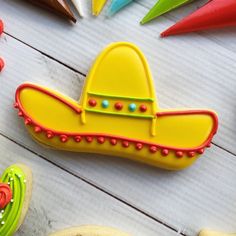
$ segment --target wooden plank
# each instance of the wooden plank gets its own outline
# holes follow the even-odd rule
[[[236,130],[234,113],[232,111],[234,107],[236,83],[235,72],[236,54],[216,43],[199,35],[191,35],[187,37],[181,37],[171,38],[164,40],[158,38],[158,34],[169,25],[174,22],[162,17],[156,27],[149,25],[142,27],[137,23],[144,14],[146,13],[147,9],[136,3],[128,9],[123,11],[111,20],[107,19],[102,15],[96,19],[92,17],[79,21],[77,25],[73,26],[49,13],[29,5],[21,1],[4,1],[0,0],[1,7],[0,14],[5,20],[6,24],[6,31],[30,45],[42,51],[85,74],[88,70],[91,63],[95,57],[106,44],[115,41],[126,40],[131,41],[139,45],[146,55],[149,61],[154,76],[157,94],[160,102],[160,106],[165,108],[170,107],[208,107],[214,109],[219,113],[220,123],[220,129],[218,134],[214,141],[218,145],[223,147],[231,152],[236,153],[236,146],[234,142],[236,139]],[[63,92],[65,86],[67,91],[70,85],[63,86],[58,85],[59,89]],[[231,37],[232,44],[235,44],[235,36]],[[33,80],[31,75],[28,80]],[[73,87],[72,91],[78,89]],[[0,49],[3,51],[7,49]]]
[[[16,235],[39,236],[45,236],[54,231],[73,226],[90,224],[105,225],[122,229],[133,235],[154,235],[152,236],[160,235],[173,236],[178,234],[174,231],[147,217],[128,206],[113,198],[72,175],[35,155],[0,135],[0,160],[1,164],[0,169],[1,173],[8,166],[14,163],[24,163],[32,169],[33,173],[33,191],[31,204],[25,221],[22,227]]]
[[[82,77],[52,60],[4,35],[4,37],[0,44],[0,50],[7,60],[7,66],[5,70],[0,76],[1,83],[0,98],[1,103],[0,132],[33,151],[41,155],[65,169],[82,178],[107,191],[118,198],[145,212],[149,215],[188,235],[194,234],[201,228],[206,226],[216,228],[227,231],[233,230],[235,226],[236,212],[233,207],[236,197],[235,174],[236,161],[235,157],[219,148],[214,147],[190,169],[180,172],[168,172],[127,161],[116,158],[103,157],[94,155],[76,154],[49,150],[41,147],[32,141],[26,131],[22,121],[16,116],[16,112],[12,108],[14,91],[18,84],[26,80],[29,80],[47,85],[66,93],[76,98],[80,92],[81,86],[83,79]],[[171,94],[177,98],[174,87]],[[169,97],[169,103],[175,103]],[[220,84],[215,89],[219,87],[224,85]],[[199,92],[206,88],[202,87]],[[171,81],[169,83],[171,89]]]

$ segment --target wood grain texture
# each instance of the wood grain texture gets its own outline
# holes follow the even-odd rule
[[[125,205],[81,180],[75,177],[63,170],[40,158],[23,148],[1,136],[0,137],[0,163],[1,161],[0,171],[3,172],[6,167],[14,163],[24,163],[32,169],[34,178],[33,183],[33,192],[32,199],[28,213],[26,217],[25,222],[16,235],[21,236],[45,236],[55,231],[68,227],[89,224],[108,225],[112,227],[120,228],[128,232],[133,235],[160,235],[173,236],[178,234],[140,213]]]
[[[61,91],[75,98],[80,94],[83,80],[83,77],[32,49],[15,40],[5,35],[0,42],[0,50],[8,63],[4,71],[0,76],[1,84],[0,97],[1,103],[0,132],[21,145],[38,154],[79,177],[97,186],[110,194],[123,201],[144,212],[148,215],[180,232],[190,235],[194,235],[203,227],[217,227],[222,230],[229,231],[235,229],[236,212],[234,206],[236,195],[236,186],[234,182],[236,175],[234,170],[236,166],[236,157],[215,146],[210,150],[191,168],[181,172],[168,172],[138,164],[129,161],[113,158],[91,155],[52,151],[41,147],[32,141],[26,131],[22,121],[17,116],[12,106],[14,98],[14,93],[17,85],[25,81],[39,82],[45,85]]]
[[[6,26],[6,32],[21,40],[39,50],[84,74],[87,73],[92,62],[96,56],[106,44],[115,41],[130,41],[135,43],[141,48],[148,58],[154,77],[157,94],[161,107],[167,108],[176,107],[187,107],[210,108],[218,111],[220,122],[220,130],[214,141],[218,145],[236,154],[236,146],[234,140],[236,140],[235,111],[235,107],[234,102],[236,98],[236,93],[234,92],[236,88],[236,53],[229,44],[236,45],[234,31],[220,33],[216,40],[209,35],[218,35],[218,33],[193,34],[186,36],[174,37],[167,39],[160,39],[158,35],[163,30],[173,23],[173,20],[162,17],[157,21],[142,27],[138,23],[148,9],[141,5],[140,1],[131,5],[111,19],[107,19],[103,14],[97,18],[89,16],[83,20],[79,20],[78,24],[73,26],[51,14],[24,3],[20,0],[12,0],[6,1],[0,0],[1,7],[0,13],[7,23]],[[196,2],[180,9],[178,11],[185,12],[196,7],[196,3],[199,5],[204,1]],[[141,3],[149,6],[155,1],[147,1]],[[88,1],[86,9],[89,9],[90,1]],[[220,37],[222,42],[218,43]],[[225,45],[222,40],[226,40]]]

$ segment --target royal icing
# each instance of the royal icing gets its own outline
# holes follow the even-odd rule
[[[150,71],[144,56],[137,47],[129,43],[114,43],[101,53],[91,70],[87,78],[82,96],[79,103],[54,91],[38,85],[26,83],[17,88],[15,108],[19,110],[18,115],[23,118],[30,133],[38,142],[53,148],[82,152],[93,152],[124,157],[167,169],[182,169],[192,164],[200,154],[204,153],[205,149],[210,146],[211,141],[217,130],[218,124],[217,116],[213,111],[205,110],[162,110],[158,108]]]
[[[4,184],[6,201],[4,206],[0,206],[0,235],[9,236],[13,235],[18,225],[20,219],[26,192],[26,177],[23,171],[16,165],[11,165],[13,166],[8,167],[4,172],[1,179],[0,191],[1,197],[2,195],[2,191],[1,187],[3,183]],[[8,187],[5,186],[7,185]]]

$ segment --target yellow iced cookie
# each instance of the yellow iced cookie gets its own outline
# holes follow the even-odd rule
[[[89,226],[84,226],[71,228],[61,231],[52,234],[49,236],[131,236],[126,233],[121,232],[115,229],[107,227],[95,226],[91,226],[87,225]]]
[[[15,106],[19,111],[18,115],[24,118],[26,126],[31,135],[40,143],[49,147],[57,149],[79,152],[99,153],[127,158],[162,168],[174,170],[182,169],[190,165],[209,147],[218,125],[217,116],[213,111],[200,109],[194,110],[163,110],[158,107],[151,74],[146,59],[140,50],[133,44],[120,42],[110,45],[99,55],[87,77],[82,95],[79,102],[50,89],[38,85],[27,83],[23,84],[17,89]]]

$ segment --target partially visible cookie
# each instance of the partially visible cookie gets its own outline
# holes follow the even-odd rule
[[[14,164],[6,169],[3,174],[0,181],[0,235],[8,236],[12,236],[19,228],[23,222],[25,217],[28,210],[31,197],[32,189],[32,173],[30,169],[26,166],[22,164]]]
[[[235,236],[236,234],[228,234],[220,232],[213,231],[209,230],[202,230],[199,234],[199,236]]]
[[[86,225],[88,226],[84,226],[69,228],[65,230],[56,232],[48,236],[132,236],[128,234],[109,227],[96,226],[92,225]]]

